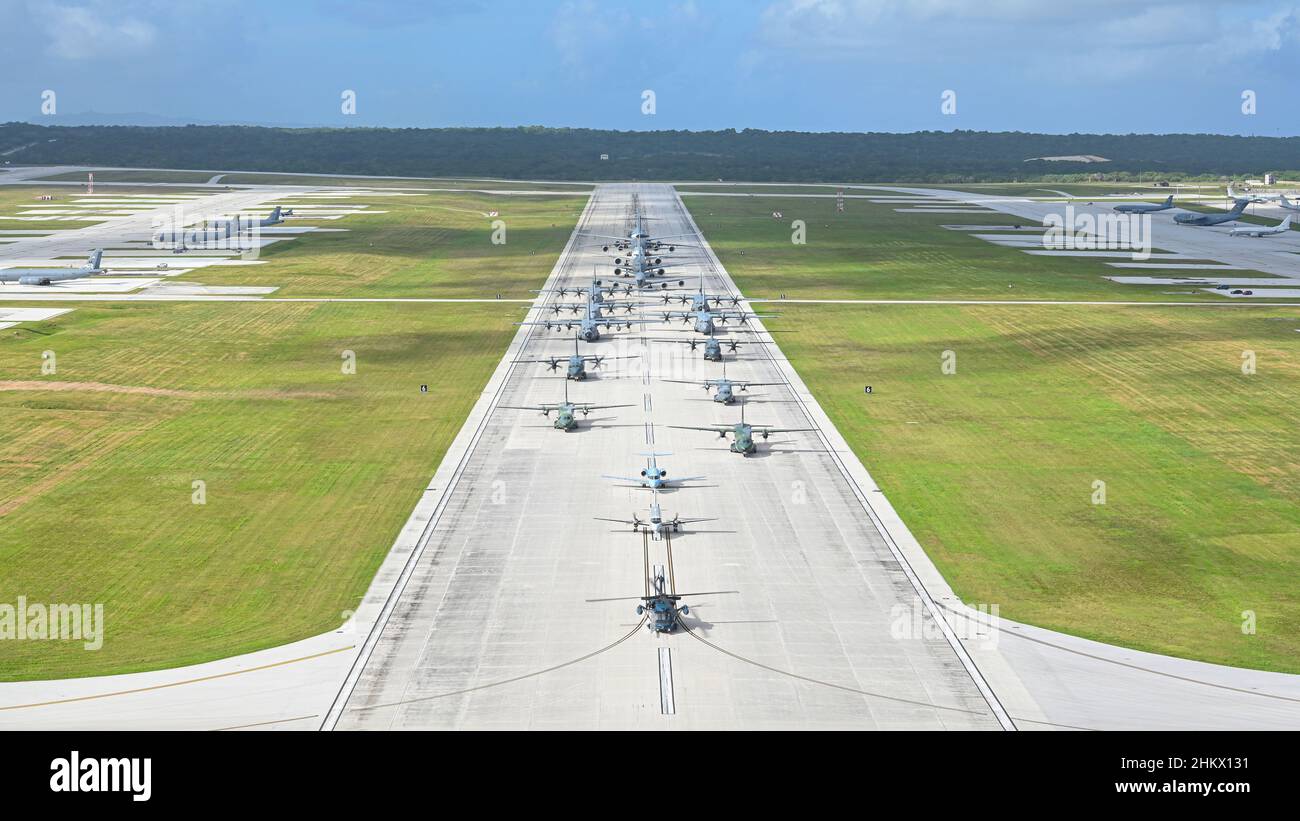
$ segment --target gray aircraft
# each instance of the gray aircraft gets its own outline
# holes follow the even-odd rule
[[[724,364],[722,377],[716,379],[694,380],[687,380],[665,379],[660,381],[681,384],[702,385],[705,391],[714,390],[713,401],[729,405],[734,403],[737,398],[736,392],[746,392],[751,387],[759,387],[774,386],[781,383],[764,383],[727,379]]]
[[[1234,221],[1243,213],[1246,206],[1250,204],[1248,200],[1237,200],[1231,210],[1222,214],[1207,214],[1191,212],[1176,214],[1174,218],[1179,225],[1208,226]]]
[[[612,308],[612,304],[595,302],[589,293],[587,302],[583,305],[578,305],[578,310],[585,313],[581,318],[538,320],[515,323],[521,325],[540,325],[550,330],[561,330],[576,331],[584,341],[593,342],[601,338],[601,331],[620,328],[631,330],[636,324],[644,324],[647,320],[638,318],[617,320],[604,315],[604,311]],[[556,306],[552,306],[552,310],[558,312]]]
[[[643,253],[660,251],[666,244],[669,251],[675,251],[676,247],[684,244],[673,241],[680,237],[693,237],[693,233],[653,236],[649,233],[645,224],[648,220],[640,212],[639,207],[634,216],[632,225],[627,236],[622,237],[589,233],[585,235],[603,241],[603,251],[609,251],[611,247],[620,251],[635,249]]]
[[[561,363],[567,362],[566,378],[572,380],[579,381],[587,379],[587,364],[590,363],[593,370],[599,369],[603,362],[610,359],[630,359],[639,358],[635,355],[610,357],[599,355],[581,355],[578,350],[579,335],[574,335],[575,349],[573,354],[566,356],[555,356],[547,358],[529,359],[519,359],[514,361],[520,363],[539,363],[548,365],[550,371],[556,371]]]
[[[553,423],[554,428],[566,432],[576,430],[578,426],[577,414],[581,413],[584,417],[594,410],[631,407],[631,404],[602,405],[572,402],[568,395],[568,381],[566,378],[564,401],[556,404],[543,404],[535,406],[497,406],[503,409],[537,411],[549,419],[551,412],[556,412],[556,417]]]
[[[745,344],[757,343],[762,344],[763,340],[753,340],[746,342],[730,339],[720,340],[710,333],[706,339],[693,338],[687,339],[649,338],[645,341],[664,343],[683,344],[689,345],[692,353],[701,345],[704,349],[702,358],[707,361],[721,362],[723,358],[723,345],[727,347],[727,352],[736,353],[740,345]]]
[[[1239,193],[1234,190],[1233,186],[1230,182],[1227,188],[1227,197],[1237,202],[1246,201],[1252,203],[1265,203],[1279,200],[1282,194],[1269,192],[1259,193],[1249,190],[1243,193]]]
[[[1174,208],[1173,199],[1173,195],[1169,195],[1164,202],[1160,204],[1148,203],[1133,203],[1123,204],[1115,206],[1113,210],[1120,213],[1135,214],[1153,213],[1168,210]]]
[[[646,452],[638,454],[647,458],[646,468],[642,470],[639,477],[627,477],[602,474],[602,478],[630,482],[632,487],[643,488],[654,490],[691,487],[682,483],[703,480],[704,476],[685,477],[673,479],[667,478],[667,471],[658,467],[656,459],[660,456],[667,456],[672,454],[665,452]]]
[[[635,611],[638,616],[646,616],[648,629],[660,633],[672,633],[681,623],[681,617],[689,614],[690,608],[686,605],[678,605],[679,600],[687,596],[699,596],[729,594],[734,594],[739,591],[712,591],[681,594],[669,591],[664,572],[660,571],[655,574],[652,583],[653,593],[643,596],[587,599],[588,602],[639,601]]]
[[[671,264],[656,266],[646,258],[642,257],[626,261],[628,264],[616,265],[613,272],[616,276],[633,279],[632,284],[623,286],[629,290],[635,288],[641,290],[653,289],[656,285],[663,290],[669,287],[671,281],[657,281],[657,277],[664,276],[667,267],[676,267]],[[678,288],[686,284],[684,279],[680,279],[675,283]]]
[[[56,281],[77,279],[105,273],[107,269],[101,266],[102,249],[96,249],[89,256],[86,264],[77,268],[18,268],[0,269],[0,282],[14,282],[26,286],[47,286]]]
[[[257,227],[267,227],[282,224],[284,216],[292,215],[292,210],[283,210],[280,206],[276,206],[267,218],[258,220],[252,219],[243,221],[240,215],[236,214],[229,222],[233,224],[233,228],[236,233],[240,231]]]
[[[675,301],[684,305],[689,304],[691,312],[707,311],[711,302],[716,307],[720,307],[724,301],[729,302],[732,308],[738,306],[742,298],[736,295],[707,294],[703,290],[703,283],[700,283],[698,291],[693,293],[666,293],[662,295],[663,304],[668,304]]]
[[[233,218],[212,221],[205,227],[194,227],[156,232],[151,239],[155,245],[169,243],[177,246],[174,250],[178,253],[183,252],[187,246],[205,246],[215,243],[221,243],[238,237],[242,233],[256,227],[266,227],[282,224],[284,216],[292,215],[292,209],[285,210],[277,205],[266,219],[244,221],[238,213]]]
[[[757,452],[757,445],[754,438],[756,433],[765,440],[774,433],[813,432],[817,429],[791,429],[746,423],[743,400],[741,406],[741,421],[733,425],[691,426],[668,426],[676,429],[704,431],[715,433],[721,438],[726,438],[729,434],[734,438],[729,449],[746,457]]]
[[[631,526],[633,532],[645,532],[655,541],[661,540],[669,533],[679,533],[683,525],[714,521],[717,519],[709,518],[683,518],[679,515],[665,521],[655,493],[650,506],[648,520],[642,520],[634,514],[631,520],[594,517],[599,521],[612,522]]]
[[[229,221],[222,221],[207,227],[192,227],[168,231],[159,231],[153,235],[152,241],[156,247],[166,243],[175,244],[179,247],[190,245],[201,246],[224,241],[229,239],[237,234]]]
[[[1292,222],[1292,216],[1288,214],[1281,223],[1274,227],[1257,226],[1235,227],[1229,232],[1229,236],[1234,237],[1240,236],[1257,238],[1289,233]]]
[[[750,318],[778,316],[774,314],[755,314],[742,311],[710,310],[706,309],[694,311],[674,311],[660,312],[665,323],[674,318],[681,318],[684,323],[691,323],[694,330],[699,333],[712,336],[718,324],[724,325],[731,319],[736,319],[742,324],[746,324]]]
[[[590,286],[563,287],[555,289],[539,289],[531,292],[541,294],[556,294],[561,299],[571,295],[574,296],[585,295],[588,301],[598,304],[603,304],[611,297],[617,294],[621,283],[613,283],[606,285],[598,278],[593,270],[592,282]]]

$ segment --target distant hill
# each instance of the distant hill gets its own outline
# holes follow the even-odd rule
[[[476,176],[565,180],[635,179],[860,182],[903,181],[947,183],[1019,179],[1055,179],[1099,173],[1161,179],[1277,174],[1291,178],[1300,175],[1300,137],[1249,137],[1200,134],[1148,135],[1050,135],[1014,132],[816,133],[750,130],[629,132],[540,127],[424,129],[351,128],[279,128],[248,126],[46,126],[10,122],[0,126],[0,153],[22,147],[5,158],[16,164],[64,164],[407,176]],[[1075,157],[1107,157],[1106,163],[1070,161]]]

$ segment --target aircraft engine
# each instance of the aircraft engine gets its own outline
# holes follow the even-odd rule
[[[33,276],[25,276],[19,278],[19,284],[27,286],[47,286],[51,284],[51,280],[47,277]]]

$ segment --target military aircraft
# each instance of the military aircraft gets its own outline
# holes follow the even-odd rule
[[[736,319],[742,324],[746,324],[750,318],[778,316],[774,314],[755,314],[742,311],[706,310],[692,311],[672,311],[660,312],[664,322],[668,322],[673,318],[681,318],[684,323],[692,323],[693,330],[702,334],[711,335],[715,330],[715,323],[725,325],[729,319]]]
[[[683,597],[730,594],[734,594],[739,591],[712,591],[681,594],[669,592],[666,578],[662,571],[657,571],[653,581],[653,593],[645,596],[586,599],[590,602],[640,601],[635,611],[638,616],[649,613],[647,627],[657,633],[671,633],[680,623],[680,617],[690,614],[689,606],[677,604]]]
[[[577,380],[585,380],[588,374],[586,367],[589,362],[593,370],[598,369],[603,362],[610,359],[629,359],[638,358],[637,355],[622,356],[582,355],[578,352],[578,344],[580,336],[574,335],[575,349],[573,355],[533,359],[516,359],[516,363],[529,363],[534,362],[548,365],[550,371],[556,371],[562,362],[567,362],[566,379]]]
[[[1215,225],[1236,220],[1241,215],[1248,204],[1250,204],[1248,200],[1237,200],[1233,208],[1229,211],[1222,214],[1184,213],[1176,214],[1174,218],[1178,224],[1198,226],[1206,226]]]
[[[647,458],[647,466],[641,472],[639,477],[626,477],[602,474],[602,478],[629,482],[633,483],[631,487],[645,488],[653,490],[688,487],[682,483],[701,480],[707,477],[702,476],[686,477],[671,479],[667,478],[667,471],[658,467],[656,458],[660,456],[667,456],[672,454],[665,452],[645,452],[638,454]]]
[[[732,307],[738,306],[742,298],[734,294],[730,295],[708,294],[703,291],[703,283],[700,283],[698,291],[694,293],[683,293],[663,294],[662,298],[664,305],[675,301],[685,305],[690,303],[692,312],[708,311],[710,302],[716,307],[721,307],[723,301],[728,301]]]
[[[679,237],[692,237],[693,233],[653,236],[648,233],[645,224],[648,220],[641,214],[638,206],[633,220],[633,224],[627,236],[614,236],[588,233],[584,235],[605,241],[603,245],[603,251],[609,251],[611,246],[620,251],[635,248],[643,251],[660,251],[664,246],[666,241],[674,240]],[[683,244],[676,242],[669,242],[667,247],[670,252],[675,250],[677,245]]]
[[[276,206],[267,218],[258,220],[251,220],[243,221],[240,215],[236,214],[229,222],[233,224],[233,228],[236,233],[243,230],[254,227],[267,227],[277,225],[283,223],[283,216],[293,214],[292,210],[283,210],[280,206]]]
[[[26,286],[48,286],[54,282],[82,278],[105,273],[107,269],[101,266],[102,249],[96,249],[89,256],[86,264],[77,268],[58,267],[54,268],[16,268],[0,269],[0,282],[14,282]]]
[[[753,340],[746,342],[730,339],[720,340],[711,333],[704,339],[694,338],[686,339],[648,338],[644,341],[681,344],[689,345],[693,353],[699,345],[704,345],[703,360],[719,362],[723,360],[723,345],[727,346],[728,352],[735,353],[740,345],[756,343],[763,344],[763,340]]]
[[[666,267],[677,267],[671,263],[661,266],[657,266],[644,257],[640,257],[627,260],[624,264],[615,266],[613,273],[617,276],[633,279],[633,284],[623,286],[630,291],[633,287],[643,290],[655,288],[655,277],[664,276]],[[670,281],[658,282],[658,287],[662,289],[669,287]],[[676,281],[677,288],[685,285],[685,279]]]
[[[1247,227],[1235,227],[1230,230],[1229,236],[1234,237],[1242,236],[1245,237],[1264,237],[1287,233],[1290,231],[1292,218],[1289,214],[1280,224],[1274,227],[1255,226]]]
[[[153,235],[152,241],[156,247],[166,243],[172,243],[180,247],[188,245],[197,245],[201,246],[216,242],[227,240],[236,234],[231,223],[227,221],[220,221],[208,227],[193,227],[167,231],[159,231]]]
[[[618,320],[605,316],[604,311],[613,309],[612,303],[598,302],[589,294],[585,305],[577,305],[578,311],[585,312],[582,318],[526,321],[515,324],[522,325],[540,325],[550,330],[577,330],[578,336],[589,343],[601,338],[601,330],[606,330],[622,328],[630,330],[637,324],[643,324],[649,320],[639,318]],[[551,307],[558,313],[556,306]]]
[[[594,410],[631,407],[631,404],[601,405],[571,402],[568,395],[568,381],[566,378],[564,401],[556,404],[544,404],[536,406],[497,406],[503,409],[518,410],[533,410],[538,411],[548,419],[551,412],[555,412],[556,416],[553,425],[556,430],[571,431],[577,429],[578,425],[576,414],[581,413],[584,417]]]
[[[1152,213],[1169,210],[1175,207],[1173,203],[1173,195],[1171,194],[1162,204],[1146,203],[1128,203],[1115,206],[1113,210],[1120,213],[1137,214]]]
[[[1294,202],[1288,199],[1285,194],[1281,194],[1277,205],[1284,209],[1294,211],[1300,211],[1300,203]]]
[[[650,506],[648,520],[640,520],[634,512],[633,520],[616,519],[600,517],[595,517],[596,520],[631,525],[633,532],[645,532],[653,539],[658,541],[664,538],[666,534],[681,532],[682,525],[713,521],[717,520],[710,518],[683,518],[678,515],[669,520],[664,520],[656,494]]]
[[[592,282],[590,286],[563,287],[554,289],[539,289],[531,292],[541,294],[555,294],[562,299],[570,295],[576,296],[585,295],[588,301],[598,304],[606,303],[607,298],[615,295],[622,283],[612,283],[606,286],[597,276],[593,269]]]
[[[757,452],[757,445],[754,439],[755,433],[765,440],[773,433],[813,432],[817,429],[790,429],[751,424],[745,421],[744,404],[742,400],[741,405],[741,421],[733,425],[717,425],[700,427],[690,426],[668,426],[675,429],[705,431],[717,433],[720,438],[725,438],[729,434],[734,437],[730,447],[731,451],[747,456]]]
[[[682,384],[701,384],[706,391],[715,390],[713,401],[729,405],[736,401],[736,391],[745,392],[751,387],[775,386],[781,383],[761,383],[742,380],[733,380],[726,378],[724,363],[722,378],[699,380],[687,380],[665,379],[660,381]]]
[[[1240,194],[1234,191],[1232,184],[1230,183],[1227,188],[1227,196],[1237,202],[1245,201],[1252,203],[1263,203],[1277,201],[1284,194],[1266,193],[1257,193],[1249,191]]]

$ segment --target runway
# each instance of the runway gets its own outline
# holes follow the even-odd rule
[[[537,413],[493,410],[440,514],[404,568],[406,575],[371,634],[325,725],[342,729],[633,728],[718,729],[998,729],[1000,708],[963,652],[932,620],[913,583],[817,434],[778,435],[748,459],[728,451],[715,436],[667,427],[728,421],[738,416],[737,409],[716,407],[699,388],[658,382],[653,376],[688,378],[687,368],[716,377],[722,368],[692,355],[652,358],[650,379],[641,361],[570,389],[574,399],[633,407],[593,413],[591,426],[570,434],[555,430]],[[704,475],[703,487],[660,494],[665,513],[718,519],[674,540],[672,569],[679,592],[735,590],[734,594],[688,598],[691,632],[662,636],[641,627],[632,602],[588,603],[589,598],[642,595],[647,565],[669,565],[664,543],[651,541],[647,559],[642,537],[591,517],[644,517],[650,494],[599,478],[602,473],[636,476],[646,449],[672,452],[658,462],[673,475]],[[656,234],[694,232],[676,194],[666,185],[599,186],[579,229],[610,235],[625,234],[632,192],[636,192]],[[563,383],[539,365],[519,364],[504,381],[496,404],[525,405],[558,401]],[[780,387],[754,390],[747,418],[774,426],[810,427],[792,390]],[[607,271],[608,257],[597,249],[569,247],[550,276],[551,287],[588,283],[598,260]],[[760,346],[751,344],[726,366],[728,377],[783,383],[785,379]],[[678,251],[686,273],[703,272],[706,291],[734,289],[708,250]],[[529,358],[566,350],[565,337],[534,328],[521,355]],[[891,634],[891,622],[913,613],[935,629],[899,638]],[[663,663],[671,666],[671,713],[665,705]],[[634,350],[636,345],[608,339],[590,349]]]

